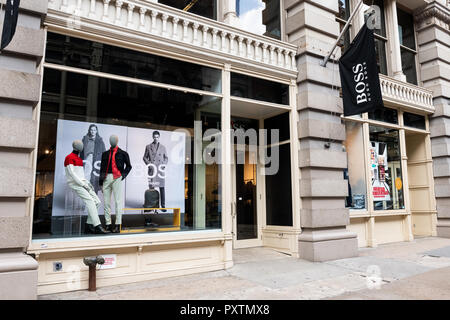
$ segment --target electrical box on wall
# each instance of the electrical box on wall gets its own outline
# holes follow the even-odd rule
[[[62,267],[63,268],[62,262],[53,262],[53,271],[56,272],[62,271]]]

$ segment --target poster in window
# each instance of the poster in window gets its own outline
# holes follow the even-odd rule
[[[372,180],[372,192],[374,201],[391,201],[390,190],[389,186],[387,182],[388,162],[387,155],[387,144],[380,142],[371,142],[370,153],[371,176]]]
[[[184,185],[185,169],[186,133],[160,130],[133,128],[123,126],[65,120],[59,119],[57,126],[57,142],[56,147],[54,188],[52,216],[87,215],[87,210],[83,202],[71,190],[67,185],[64,167],[64,158],[72,152],[72,141],[77,140],[83,141],[83,150],[80,154],[83,164],[85,178],[90,181],[101,202],[98,211],[100,215],[104,215],[102,189],[99,185],[99,175],[102,153],[110,148],[109,139],[110,135],[118,135],[118,147],[129,153],[132,170],[125,180],[122,197],[125,201],[125,207],[134,208],[143,208],[146,192],[149,188],[156,190],[160,196],[159,202],[160,207],[171,208],[180,208],[184,213]],[[142,213],[138,211],[124,211],[123,214]],[[111,201],[111,211],[115,213],[114,201]]]
[[[99,209],[99,214],[103,215],[103,196],[99,182],[99,176],[102,153],[110,148],[109,137],[114,134],[119,138],[118,145],[122,150],[127,150],[126,142],[127,140],[127,127],[87,122],[72,121],[59,119],[57,125],[57,139],[55,161],[55,168],[54,187],[52,216],[80,215],[80,213],[87,214],[87,211],[83,202],[71,190],[67,185],[64,167],[64,158],[73,151],[71,143],[75,140],[81,140],[83,143],[83,149],[79,156],[83,161],[84,174],[86,179],[90,181],[101,202]],[[114,210],[114,201],[112,201],[112,210]]]
[[[125,207],[132,208],[143,208],[145,200],[145,194],[149,190],[156,190],[159,194],[159,208],[179,208],[184,212],[185,194],[185,182],[186,134],[182,132],[135,128],[128,128],[128,151],[133,169],[134,173],[127,178],[127,182]]]

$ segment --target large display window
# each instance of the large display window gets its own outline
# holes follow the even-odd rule
[[[371,183],[372,195],[374,203],[374,210],[396,210],[405,209],[404,204],[402,170],[399,133],[397,129],[392,129],[376,126],[370,126],[370,144],[369,148],[370,154],[370,163]]]
[[[344,171],[344,179],[348,180],[348,196],[346,199],[346,207],[354,209],[367,209],[367,205],[366,198],[367,200],[366,191],[367,186],[366,184],[365,163],[364,159],[365,153],[360,151],[364,150],[364,143],[363,128],[362,124],[353,122],[346,122],[346,140],[344,144],[347,154],[347,167]]]
[[[37,161],[35,199],[33,225],[33,238],[72,237],[152,232],[220,229],[222,209],[221,190],[221,116],[221,97],[179,91],[115,79],[98,75],[85,74],[47,66],[44,72]],[[105,59],[102,64],[105,69],[109,68]],[[70,56],[74,52],[66,51],[64,55]]]
[[[129,77],[142,80],[150,81],[200,90],[218,93],[222,92],[221,76],[221,70],[187,62],[168,58],[151,54],[144,54],[140,52],[124,48],[49,32],[47,40],[46,57],[46,62],[69,66],[83,69],[103,72],[114,75]]]
[[[427,117],[398,109],[382,107],[372,112],[363,114],[359,117],[345,117],[346,139],[343,144],[347,153],[347,167],[344,171],[344,179],[348,180],[348,196],[346,200],[346,206],[354,211],[355,216],[359,216],[365,211],[376,215],[375,211],[388,213],[394,211],[404,215],[407,206],[405,194],[408,190],[406,178],[408,163],[406,149],[405,136],[409,134],[429,134],[426,130]],[[358,213],[354,209],[359,209]]]

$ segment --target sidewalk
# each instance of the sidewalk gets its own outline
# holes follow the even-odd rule
[[[270,249],[262,248],[241,249],[233,251],[235,264],[233,268],[226,270],[150,281],[138,283],[100,288],[95,292],[81,291],[58,294],[39,296],[41,300],[77,299],[84,300],[107,300],[150,299],[177,300],[181,299],[194,300],[228,299],[235,300],[253,299],[257,300],[274,299],[290,300],[313,299],[450,299],[450,239],[432,237],[417,239],[412,242],[404,242],[385,245],[381,245],[377,248],[360,248],[358,257],[320,263],[316,263],[294,258]]]

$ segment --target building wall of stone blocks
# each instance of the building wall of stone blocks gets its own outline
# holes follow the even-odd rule
[[[336,60],[340,57],[337,49],[335,59],[329,62],[326,68],[320,65],[321,60],[328,53],[339,34],[339,26],[335,19],[339,2],[331,0],[310,1],[300,0],[284,0],[284,7],[286,11],[286,40],[299,46],[296,59],[299,71],[298,80],[298,107],[299,117],[298,128],[300,143],[300,165],[301,175],[300,186],[301,208],[300,218],[302,233],[299,237],[299,250],[300,258],[316,261],[323,261],[357,256],[357,239],[355,234],[345,229],[349,222],[349,211],[345,207],[345,199],[348,191],[347,184],[343,176],[343,170],[347,165],[347,158],[341,142],[345,140],[345,127],[340,118],[342,111],[338,90],[340,83]]]
[[[430,126],[434,174],[437,214],[438,219],[437,228],[437,236],[450,237],[450,138],[450,16],[450,4],[445,1],[431,1],[426,7],[418,9],[415,16],[421,79],[421,85],[433,91],[434,101],[436,111],[430,120]]]
[[[45,43],[45,31],[43,25],[43,20],[47,12],[48,0],[21,0],[16,32],[12,41],[0,54],[0,271],[0,298],[15,299],[35,299],[37,292],[37,261],[24,253],[31,237],[32,216],[30,216],[34,183],[34,161],[37,144],[39,105],[42,77],[42,66]]]

